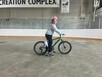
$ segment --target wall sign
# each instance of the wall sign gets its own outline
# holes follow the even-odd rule
[[[69,8],[70,4],[69,0],[62,0],[61,5],[61,13],[69,13]]]
[[[0,8],[7,8],[20,7],[59,7],[59,0],[0,0]]]
[[[94,0],[94,6],[95,8],[99,7],[100,4],[100,0]]]

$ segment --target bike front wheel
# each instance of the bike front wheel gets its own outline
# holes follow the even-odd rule
[[[71,51],[72,47],[70,43],[67,41],[63,41],[58,45],[58,49],[61,54],[67,54]]]
[[[35,44],[33,48],[35,53],[39,55],[42,55],[46,53],[47,49],[45,45],[44,41],[39,41],[36,43]]]

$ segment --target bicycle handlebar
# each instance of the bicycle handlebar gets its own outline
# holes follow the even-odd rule
[[[61,35],[57,38],[62,38],[62,35],[66,35],[64,34],[59,34]]]
[[[62,35],[66,35],[64,34],[60,34],[60,38]]]

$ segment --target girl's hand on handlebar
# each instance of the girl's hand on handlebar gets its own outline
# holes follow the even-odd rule
[[[64,35],[66,34],[62,34],[60,35]]]

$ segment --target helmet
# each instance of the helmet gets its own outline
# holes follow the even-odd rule
[[[53,19],[56,20],[57,20],[57,16],[53,16],[52,19],[53,21]]]

